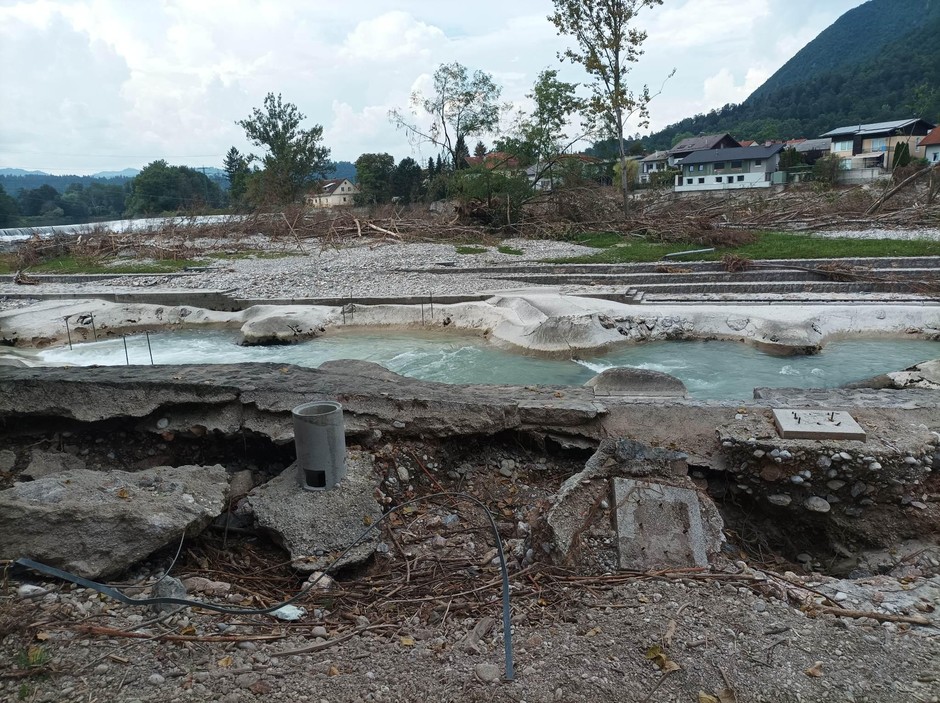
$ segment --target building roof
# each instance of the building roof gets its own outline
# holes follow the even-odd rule
[[[767,147],[759,146],[728,148],[698,151],[691,154],[682,160],[682,165],[703,164],[725,161],[764,159],[772,157],[783,149],[782,143]]]
[[[338,187],[343,183],[349,180],[345,178],[341,178],[337,179],[332,179],[318,182],[317,185],[307,194],[314,197],[319,196],[328,196],[333,195]],[[356,185],[350,182],[351,187]]]
[[[673,147],[669,152],[671,156],[679,153],[683,153],[715,149],[719,143],[725,139],[729,139],[737,145],[739,143],[731,137],[729,133],[720,134],[706,135],[684,139]]]
[[[890,133],[917,125],[919,123],[926,125],[927,129],[933,129],[935,125],[920,119],[914,118],[915,119],[898,120],[886,122],[851,125],[840,127],[822,135],[822,137],[849,136],[868,136],[885,133]]]
[[[483,165],[490,170],[515,169],[519,168],[520,163],[518,158],[508,153],[496,151],[497,152],[491,152],[482,157],[474,156],[469,156],[465,157],[466,163],[471,166],[476,166]]]
[[[827,138],[822,138],[818,139],[812,139],[804,140],[792,146],[797,152],[804,153],[812,151],[829,151],[831,147],[831,139]]]
[[[643,162],[650,162],[663,161],[668,159],[669,153],[668,151],[657,151],[653,153],[648,155],[641,160]]]
[[[940,127],[936,127],[920,142],[919,146],[923,146],[940,145]]]

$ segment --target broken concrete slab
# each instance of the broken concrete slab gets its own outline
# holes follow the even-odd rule
[[[630,478],[613,478],[612,482],[614,511],[620,568],[633,571],[648,571],[669,568],[707,567],[711,559],[720,552],[723,539],[721,519],[705,519],[698,493],[695,489]]]
[[[14,468],[17,458],[16,453],[12,451],[4,449],[5,450],[0,450],[0,472],[10,472]]]
[[[588,381],[583,385],[594,389],[596,395],[650,396],[665,397],[687,397],[687,389],[681,380],[668,374],[652,370],[632,367],[614,367],[603,371]]]
[[[35,480],[67,471],[86,468],[85,462],[79,458],[66,452],[50,451],[38,449],[32,449],[30,462],[22,472],[21,477]]]
[[[222,465],[163,467],[132,473],[120,471],[103,472],[80,469],[19,484],[0,493],[0,559],[29,558],[68,570],[84,577],[98,579],[115,575],[159,549],[178,540],[184,533],[190,536],[197,534],[224,509],[228,486],[228,475]]]
[[[848,412],[833,410],[781,408],[773,410],[774,422],[780,437],[786,439],[825,439],[866,441],[867,435],[865,431]]]
[[[716,507],[704,494],[700,495],[687,475],[686,454],[660,448],[652,448],[628,439],[608,440],[602,442],[583,470],[564,482],[545,520],[553,537],[552,550],[556,562],[568,563],[582,558],[583,536],[590,535],[597,541],[615,544],[619,568],[638,569],[705,565],[720,551],[723,540],[723,523]],[[638,498],[639,502],[625,509],[638,512],[647,531],[626,542],[630,518],[621,504],[629,495]],[[612,531],[605,516],[608,511],[613,511],[618,529],[623,525],[623,532]],[[697,526],[693,537],[688,536],[693,520]],[[616,481],[630,480],[619,489]],[[610,500],[611,507],[605,507],[605,500]],[[650,558],[640,558],[645,551]],[[632,492],[623,486],[637,488]],[[597,564],[609,569],[610,564]]]
[[[343,567],[363,562],[371,556],[380,538],[380,532],[375,529],[340,561],[334,561],[339,553],[351,545],[369,526],[382,517],[382,509],[374,495],[380,481],[373,471],[373,457],[365,452],[348,451],[347,456],[347,476],[336,489],[313,492],[302,489],[296,465],[290,466],[275,478],[254,490],[247,499],[254,512],[258,525],[290,552],[294,568],[304,571],[324,570],[330,567]]]

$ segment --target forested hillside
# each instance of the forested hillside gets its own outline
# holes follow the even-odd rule
[[[936,122],[940,121],[940,0],[873,0],[847,13],[802,50],[742,104],[732,105],[679,122],[645,140],[649,149],[668,149],[679,137],[708,133],[731,132],[736,138],[760,140],[773,139],[812,138],[841,125],[889,120],[916,116]]]

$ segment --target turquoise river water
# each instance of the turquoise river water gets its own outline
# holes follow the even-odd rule
[[[659,342],[618,347],[604,354],[570,359],[553,359],[531,356],[499,348],[473,336],[368,331],[329,335],[290,346],[245,347],[238,344],[238,336],[228,331],[207,330],[150,334],[150,346],[155,364],[233,364],[247,362],[289,363],[313,368],[328,360],[345,358],[373,361],[405,376],[440,382],[531,385],[581,385],[601,370],[616,366],[631,366],[664,372],[682,379],[693,398],[735,400],[750,399],[754,387],[834,387],[940,357],[940,342],[917,340],[846,340],[829,343],[818,356],[775,357],[743,343],[711,341]],[[121,338],[41,351],[37,357],[47,363],[93,365],[151,364],[145,335],[127,336],[127,359]]]

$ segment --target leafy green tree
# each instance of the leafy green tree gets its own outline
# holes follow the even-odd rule
[[[465,150],[466,139],[492,132],[497,127],[502,106],[498,103],[501,91],[490,74],[478,70],[470,74],[467,68],[458,62],[440,65],[433,75],[433,93],[427,97],[417,90],[411,97],[411,110],[409,115],[398,109],[389,111],[389,118],[396,127],[405,131],[414,142],[430,143],[446,151],[452,164],[456,165],[459,161],[457,148],[462,138]],[[423,124],[422,114],[430,116],[430,124]]]
[[[2,184],[0,184],[0,227],[9,227],[15,225],[19,212],[19,207],[16,200],[6,192]]]
[[[392,196],[392,181],[395,168],[394,157],[387,153],[364,153],[355,162],[357,177],[357,182],[360,192],[356,197],[357,204],[377,204],[389,202]]]
[[[265,148],[260,160],[264,173],[261,183],[265,200],[270,202],[287,203],[295,201],[308,185],[324,176],[332,168],[329,159],[330,149],[322,145],[323,129],[320,124],[303,130],[301,124],[305,117],[294,104],[282,101],[281,94],[268,93],[264,100],[263,109],[254,108],[250,117],[236,122],[244,129],[249,140],[256,146]]]
[[[484,158],[487,153],[487,149],[485,145],[482,141],[478,141],[474,149],[474,156],[478,158]]]
[[[802,154],[794,147],[790,147],[783,150],[780,155],[779,166],[780,170],[786,170],[797,167],[804,164],[804,159]]]
[[[817,160],[813,168],[813,176],[816,183],[821,187],[825,189],[832,189],[838,184],[842,168],[842,159],[833,153]]]
[[[223,196],[218,185],[204,174],[186,166],[169,166],[165,160],[157,160],[147,165],[131,182],[131,191],[126,204],[127,213],[131,215],[148,215],[186,210],[194,210],[206,207],[215,208],[222,206]]]
[[[606,132],[618,140],[620,163],[625,164],[624,134],[626,122],[632,115],[639,115],[641,127],[649,124],[648,106],[652,96],[647,85],[637,91],[631,90],[627,83],[632,64],[638,62],[647,33],[631,25],[640,10],[663,4],[663,0],[553,0],[555,12],[548,17],[560,34],[573,36],[576,46],[563,52],[561,57],[582,66],[591,79],[591,95],[586,104],[587,113],[598,120]],[[623,165],[620,171],[624,213],[629,210],[629,182],[626,169]]]
[[[910,148],[907,142],[900,142],[895,149],[892,162],[892,170],[908,166],[911,162]]]
[[[33,189],[24,189],[20,191],[18,198],[20,210],[24,216],[38,216],[49,212],[58,207],[57,203],[60,197],[59,191],[49,185],[45,184]]]

